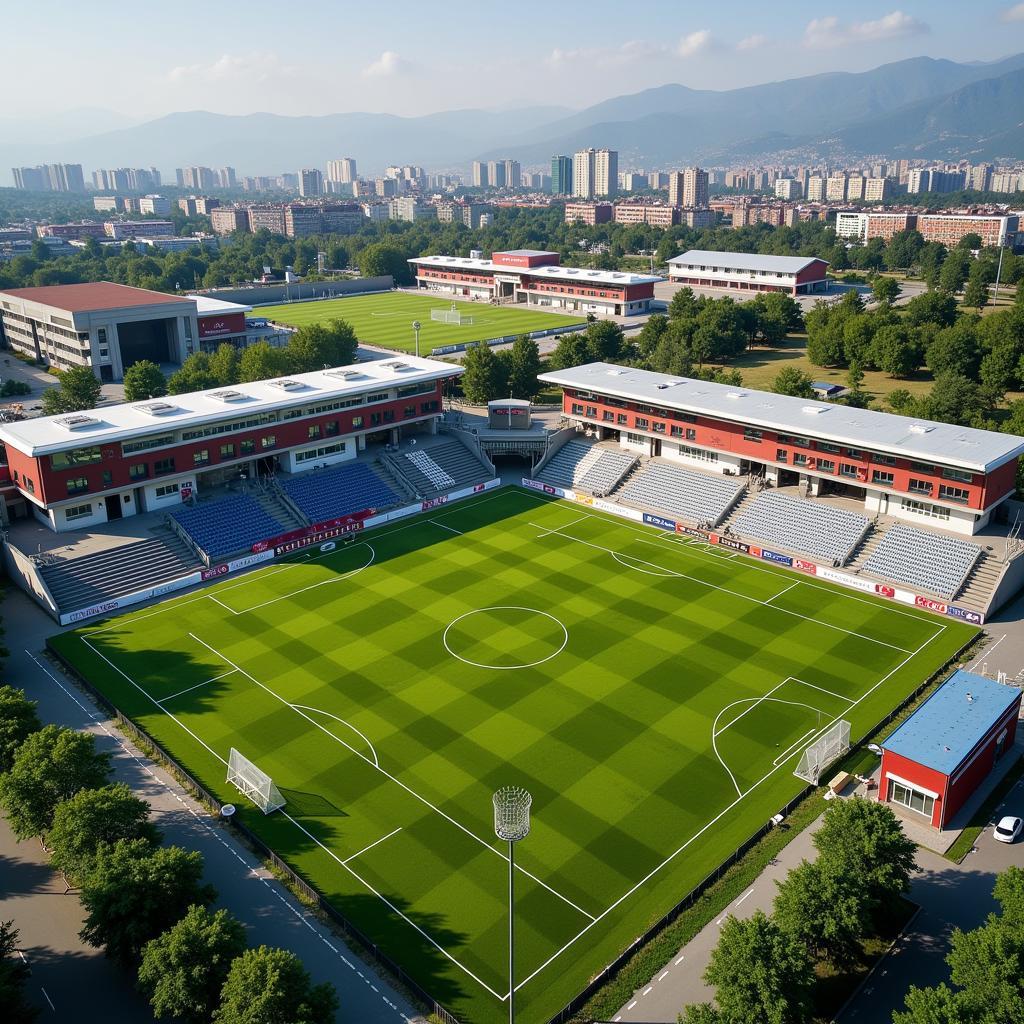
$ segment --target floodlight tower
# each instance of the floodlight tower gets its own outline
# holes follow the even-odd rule
[[[421,323],[417,320],[412,322],[412,327],[414,332],[415,342],[415,354],[418,358],[420,354],[419,349],[419,335],[421,328]]]
[[[514,844],[528,836],[530,829],[530,809],[533,797],[524,789],[516,786],[506,786],[498,790],[493,796],[495,833],[498,838],[508,842],[508,888],[509,910],[508,928],[509,976],[509,1024],[514,1024],[515,975],[514,970]]]

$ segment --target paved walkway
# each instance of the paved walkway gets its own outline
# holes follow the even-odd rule
[[[228,908],[246,926],[249,943],[286,947],[300,957],[316,981],[331,981],[337,990],[341,1007],[337,1020],[392,1024],[417,1017],[410,1002],[294,899],[224,825],[217,823],[164,771],[139,752],[93,704],[41,657],[44,641],[57,627],[21,592],[11,588],[2,607],[7,643],[11,650],[4,678],[39,702],[40,719],[92,732],[100,748],[113,754],[113,780],[125,782],[153,808],[152,819],[164,833],[165,842],[203,853],[206,879],[219,891],[219,906]],[[74,1006],[74,1019],[86,1021],[81,1008],[99,992],[112,999],[116,1009],[96,1017],[96,1021],[152,1020],[150,1015],[136,1017],[139,998],[120,986],[104,958],[84,954],[76,941],[80,908],[74,895],[68,895],[61,914],[50,917],[49,909],[58,898],[48,893],[40,862],[35,863],[26,843],[9,850],[0,839],[0,885],[11,894],[0,905],[0,917],[14,917],[33,960],[40,963],[39,979],[57,1006]]]

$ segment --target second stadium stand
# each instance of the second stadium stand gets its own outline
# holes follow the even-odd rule
[[[978,545],[896,523],[888,531],[864,563],[861,569],[872,574],[922,589],[951,600],[960,590],[982,552]]]
[[[322,522],[369,509],[382,509],[398,503],[400,497],[378,477],[376,473],[363,463],[353,463],[314,471],[290,478],[279,478],[282,488],[291,500],[312,523]]]
[[[212,559],[232,554],[251,547],[254,543],[284,532],[286,528],[266,512],[254,498],[248,495],[238,495],[199,504],[193,507],[184,507],[171,513],[172,517],[198,547]]]
[[[636,461],[636,456],[610,448],[572,440],[559,449],[536,476],[539,481],[563,488],[578,488],[599,495],[606,494],[612,490]]]
[[[706,473],[661,461],[653,461],[631,478],[617,495],[619,499],[663,513],[693,524],[706,523],[716,526],[742,495],[745,486],[734,478]]]

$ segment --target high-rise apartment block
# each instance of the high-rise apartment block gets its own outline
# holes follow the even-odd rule
[[[551,193],[555,195],[568,196],[573,194],[573,159],[567,156],[553,156],[551,163]]]
[[[21,167],[12,169],[15,188],[21,190],[65,192],[81,193],[85,191],[84,175],[81,164],[47,164],[34,167]]]
[[[614,150],[589,148],[575,153],[573,159],[573,197],[588,199],[615,195],[617,191],[618,175],[618,153]]]
[[[493,161],[488,161],[487,168],[488,183],[491,188],[496,188],[505,187],[506,183],[506,168],[505,161]]]
[[[299,192],[300,196],[305,198],[312,197],[318,197],[322,195],[324,191],[323,184],[323,177],[321,171],[317,168],[305,168],[299,171]]]
[[[795,200],[801,198],[803,194],[801,184],[796,178],[777,178],[774,183],[774,192],[777,197],[786,200]]]
[[[482,188],[487,188],[490,184],[488,173],[488,165],[482,161],[476,160],[472,164],[472,183],[473,187]]]
[[[707,208],[709,200],[709,180],[707,171],[697,167],[690,167],[681,171],[669,172],[668,177],[669,203],[673,206],[679,206],[689,208]]]
[[[327,182],[346,184],[353,182],[357,176],[356,162],[354,158],[347,157],[327,162]]]

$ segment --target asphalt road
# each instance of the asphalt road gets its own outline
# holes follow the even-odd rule
[[[245,925],[250,945],[266,944],[289,949],[300,957],[316,982],[331,981],[338,992],[341,1007],[337,1015],[338,1024],[390,1024],[417,1019],[415,1007],[355,952],[304,908],[261,865],[228,828],[208,816],[169,775],[132,746],[86,696],[56,672],[41,654],[45,637],[56,631],[54,623],[20,591],[11,587],[3,604],[3,620],[11,655],[6,664],[5,681],[22,688],[39,703],[39,718],[94,733],[99,748],[113,754],[113,780],[125,782],[153,807],[152,819],[164,833],[165,842],[203,853],[206,879],[219,891],[218,907],[226,907]],[[37,843],[12,844],[10,834],[0,830],[0,919],[14,919],[34,972],[30,992],[46,1011],[77,1023],[152,1021],[152,1015],[131,988],[130,979],[113,968],[97,951],[84,948],[76,938],[82,916],[75,895],[57,896],[64,888],[47,870]],[[50,1010],[41,989],[44,985],[56,1009]]]

